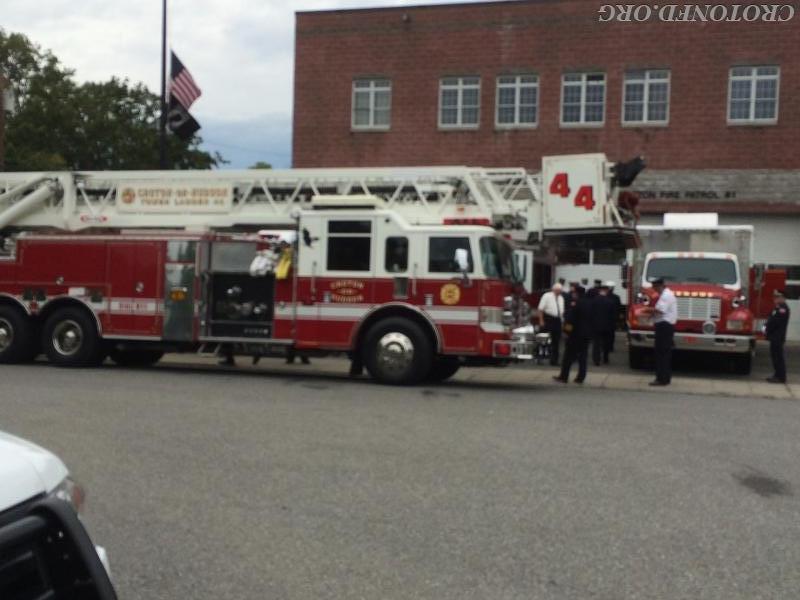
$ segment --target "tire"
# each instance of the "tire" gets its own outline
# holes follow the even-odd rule
[[[34,323],[22,311],[10,306],[0,306],[0,364],[8,364],[26,362],[32,360],[37,353],[37,348]]]
[[[111,348],[108,354],[115,364],[125,367],[145,367],[154,365],[163,357],[164,352],[160,350],[150,349],[123,349]]]
[[[750,375],[752,368],[752,354],[748,352],[747,354],[736,355],[733,360],[733,368],[735,373],[743,375]]]
[[[64,308],[57,311],[47,319],[43,330],[42,341],[42,347],[50,362],[56,366],[69,367],[80,367],[97,366],[102,362],[104,355],[102,343],[93,318],[83,310],[75,308]]]
[[[366,334],[362,354],[363,363],[372,377],[380,383],[399,385],[413,385],[424,379],[430,371],[433,359],[432,343],[422,328],[412,321],[399,317],[393,317],[377,322]]]
[[[435,359],[425,379],[430,382],[442,382],[450,378],[459,370],[461,365],[458,359],[440,357]]]
[[[628,350],[629,365],[631,369],[640,370],[645,367],[645,352],[643,349],[631,346]]]

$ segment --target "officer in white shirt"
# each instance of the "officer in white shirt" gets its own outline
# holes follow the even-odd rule
[[[653,288],[659,295],[654,307],[649,311],[653,316],[655,331],[655,346],[654,350],[656,373],[656,379],[648,385],[655,386],[665,386],[671,384],[672,358],[672,353],[674,338],[674,327],[677,320],[677,302],[674,293],[666,286],[663,277],[652,281]]]
[[[559,363],[559,348],[564,310],[564,298],[562,294],[562,285],[559,283],[555,283],[550,291],[543,294],[538,305],[538,312],[539,324],[544,330],[550,334],[551,340],[551,347],[550,364],[557,367]]]

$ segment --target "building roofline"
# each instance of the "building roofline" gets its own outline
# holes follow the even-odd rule
[[[642,214],[660,214],[677,211],[684,212],[716,212],[720,214],[774,215],[800,215],[800,202],[773,202],[752,200],[738,201],[696,202],[692,203],[669,201],[649,201],[643,198],[639,205],[639,209]]]
[[[513,5],[536,4],[546,4],[558,2],[560,0],[483,0],[476,2],[459,2],[436,4],[413,4],[401,6],[381,6],[350,8],[307,10],[295,11],[295,15],[331,14],[352,13],[359,13],[385,11],[386,12],[400,12],[423,9],[447,9],[471,7],[483,7],[493,5]]]

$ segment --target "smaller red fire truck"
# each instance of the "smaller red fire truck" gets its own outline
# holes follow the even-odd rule
[[[0,174],[0,233],[5,234],[0,256],[0,362],[20,362],[44,353],[52,364],[67,366],[96,365],[107,356],[123,366],[155,364],[165,352],[192,352],[253,357],[345,353],[363,364],[377,381],[399,384],[448,379],[463,365],[497,365],[535,356],[534,340],[514,336],[513,329],[530,322],[530,311],[514,258],[513,238],[541,243],[551,235],[561,241],[571,236],[633,239],[633,231],[615,206],[611,166],[602,155],[582,155],[546,161],[543,177],[553,181],[543,195],[540,181],[521,169],[489,170],[464,167],[223,172],[156,172]]]
[[[761,324],[772,308],[771,292],[785,283],[785,272],[769,270],[752,263],[753,245],[753,227],[748,225],[719,226],[717,214],[665,214],[663,226],[638,226],[641,247],[633,252],[627,317],[630,367],[638,369],[644,366],[646,356],[651,353],[654,345],[654,326],[642,308],[656,304],[657,296],[650,281],[662,277],[677,298],[678,319],[675,328],[675,348],[682,351],[723,353],[729,356],[736,371],[744,374],[749,373]]]

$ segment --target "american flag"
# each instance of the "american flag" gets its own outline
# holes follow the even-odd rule
[[[200,97],[201,91],[194,81],[191,75],[178,58],[174,52],[171,52],[171,66],[170,93],[177,101],[181,105],[188,110],[193,103]]]

